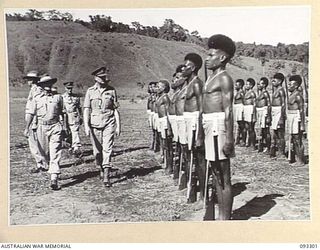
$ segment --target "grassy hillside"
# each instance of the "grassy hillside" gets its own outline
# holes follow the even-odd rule
[[[9,66],[9,73],[10,85],[23,85],[22,76],[30,70],[36,69],[43,73],[48,73],[59,79],[58,85],[60,89],[64,80],[74,80],[79,91],[83,92],[86,87],[92,85],[93,79],[90,73],[99,66],[107,65],[111,73],[113,85],[118,88],[120,95],[133,96],[140,94],[146,90],[138,87],[139,83],[145,83],[163,78],[170,79],[176,66],[182,62],[185,55],[190,52],[197,52],[205,59],[206,52],[203,48],[194,44],[169,41],[131,34],[115,33],[101,33],[90,30],[79,24],[56,21],[38,21],[34,22],[7,22],[7,38]],[[252,77],[256,79],[261,78],[263,70],[260,62],[256,58],[240,57],[235,65],[228,66],[228,70],[234,79]],[[271,76],[275,71],[272,60],[266,64],[265,69],[267,76]],[[290,61],[283,61],[284,67],[280,70],[286,74],[291,74]],[[201,69],[199,77],[204,78],[204,73]]]

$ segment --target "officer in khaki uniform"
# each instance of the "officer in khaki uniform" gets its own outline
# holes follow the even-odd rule
[[[36,167],[32,168],[31,171],[33,173],[37,173],[41,171],[46,171],[48,167],[41,153],[39,148],[39,144],[37,136],[37,119],[33,119],[32,124],[29,125],[31,126],[26,126],[26,128],[24,132],[24,134],[28,139],[29,146],[31,154],[32,154],[36,161]],[[31,119],[30,115],[30,111],[32,108],[32,103],[34,98],[39,95],[43,93],[43,89],[39,86],[37,84],[40,79],[40,78],[37,71],[31,71],[22,79],[25,79],[30,87],[30,91],[27,100],[25,113],[26,117],[25,118],[26,122],[30,119]]]
[[[52,85],[58,80],[49,76],[45,76],[40,79],[41,80],[37,83],[44,88],[44,92],[40,95],[36,96],[33,100],[29,112],[31,119],[29,119],[27,123],[29,127],[33,119],[37,119],[38,123],[37,134],[41,152],[46,161],[46,163],[49,167],[48,173],[52,174],[51,175],[51,180],[50,185],[53,190],[58,190],[58,176],[60,173],[60,167],[59,162],[61,158],[62,133],[62,126],[63,112],[62,114],[63,106],[63,101],[61,95],[52,95],[51,90]]]
[[[84,109],[84,120],[85,132],[87,136],[90,136],[93,147],[93,150],[96,161],[96,165],[101,169],[101,173],[103,176],[103,181],[106,187],[111,187],[110,177],[111,167],[111,155],[114,142],[114,133],[118,136],[120,135],[120,119],[118,111],[118,102],[116,92],[114,88],[108,84],[110,80],[107,73],[106,67],[102,67],[92,72],[95,80],[95,85],[87,89],[83,107]]]
[[[73,88],[74,84],[73,82],[66,82],[62,84],[64,84],[66,91],[62,96],[63,100],[63,109],[65,116],[65,120],[68,128],[70,129],[72,137],[72,144],[71,148],[73,152],[73,153],[78,154],[80,153],[80,149],[81,145],[79,134],[80,125],[82,124],[82,117],[81,119],[82,113],[80,103],[80,97],[77,96],[72,93]]]

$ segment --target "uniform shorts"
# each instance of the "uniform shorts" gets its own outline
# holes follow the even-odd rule
[[[226,141],[225,113],[223,112],[215,112],[217,113],[202,114],[202,120],[205,137],[205,156],[206,160],[210,161],[214,161],[226,159],[229,158],[224,154],[223,149],[223,147]],[[218,138],[216,139],[217,143],[215,142],[214,137]],[[216,152],[218,152],[218,155],[216,155]]]
[[[253,116],[254,106],[252,105],[244,105],[243,108],[244,112],[243,113],[244,121],[248,122],[252,122],[253,118]]]
[[[169,115],[169,121],[172,129],[173,137],[173,141],[176,142],[178,141],[178,128],[177,124],[176,115]]]
[[[281,111],[282,107],[280,106],[273,107],[272,105],[271,110],[272,120],[271,129],[276,130],[279,128],[279,123],[282,113],[281,115]]]
[[[234,121],[243,121],[243,111],[244,107],[243,109],[244,105],[241,103],[239,104],[235,104],[233,105],[234,115]]]
[[[287,123],[288,133],[291,134],[298,134],[299,132],[299,122],[301,121],[300,116],[299,110],[288,110],[287,113]]]
[[[159,127],[159,131],[161,134],[161,136],[164,140],[166,137],[166,129],[168,129],[168,124],[167,117],[165,116],[160,118],[159,119],[159,123],[158,121]]]
[[[194,142],[196,141],[199,128],[199,111],[194,111],[196,112],[184,112],[183,114],[186,125],[186,132],[188,148],[190,151],[192,148],[192,144],[193,140]],[[195,138],[193,138],[193,136],[195,133]]]
[[[266,128],[266,118],[268,114],[268,107],[266,106],[264,107],[256,108],[257,114],[257,118],[256,127],[259,128]]]
[[[178,139],[179,143],[183,144],[187,144],[186,126],[186,124],[183,116],[176,116],[177,124],[177,129]]]

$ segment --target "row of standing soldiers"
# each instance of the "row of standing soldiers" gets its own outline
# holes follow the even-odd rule
[[[224,68],[234,55],[236,48],[234,42],[227,36],[219,34],[210,37],[208,41],[208,51],[205,66],[206,79],[205,83],[198,77],[198,73],[203,63],[201,56],[195,53],[190,53],[185,56],[184,63],[178,66],[174,74],[171,86],[173,90],[169,96],[170,85],[167,79],[149,83],[149,91],[150,95],[147,105],[150,125],[153,131],[153,141],[151,147],[156,151],[161,151],[166,172],[172,174],[176,184],[181,189],[187,188],[187,202],[194,202],[198,200],[197,190],[199,190],[199,200],[206,208],[217,199],[219,210],[218,220],[228,220],[231,216],[233,199],[232,195],[230,169],[230,158],[234,156],[233,107],[233,80]],[[207,70],[212,72],[207,78]]]
[[[257,84],[257,94],[253,89],[256,83],[253,78],[248,78],[245,84],[243,79],[236,80],[235,85],[234,112],[234,118],[238,125],[236,140],[236,144],[240,144],[241,146],[252,147],[260,152],[264,151],[269,153],[271,157],[276,157],[276,150],[288,157],[290,163],[296,162],[297,166],[305,163],[304,148],[302,141],[303,135],[305,131],[305,122],[306,112],[302,84],[303,81],[306,95],[307,97],[307,87],[304,78],[299,75],[293,75],[288,78],[288,81],[282,73],[277,73],[271,78],[272,90],[271,98],[267,89],[269,81],[266,77],[262,77]],[[285,136],[286,132],[288,134],[287,151],[285,145],[286,145]]]
[[[210,204],[217,203],[219,213],[217,217],[220,220],[227,220],[231,218],[233,200],[232,193],[230,171],[230,158],[235,156],[234,143],[249,147],[251,145],[260,152],[269,150],[271,157],[275,156],[276,150],[285,153],[284,129],[286,120],[289,137],[289,152],[290,162],[294,162],[294,155],[297,155],[298,162],[304,162],[303,153],[302,135],[305,128],[305,121],[304,102],[300,87],[303,79],[297,75],[291,76],[286,87],[287,94],[282,86],[285,79],[282,73],[275,74],[272,79],[273,90],[271,99],[267,89],[268,79],[264,77],[258,82],[258,95],[252,90],[255,85],[254,79],[250,78],[246,81],[244,92],[244,83],[243,79],[238,79],[235,84],[224,68],[235,53],[235,45],[231,39],[223,35],[214,35],[208,39],[208,55],[205,61],[205,83],[197,76],[203,62],[202,57],[195,53],[190,53],[185,56],[184,63],[176,68],[171,84],[166,80],[161,80],[157,82],[150,82],[148,88],[149,96],[147,106],[148,117],[153,137],[151,147],[156,153],[160,151],[166,172],[173,175],[173,179],[180,190],[187,188],[187,202],[196,202],[198,198],[197,190],[199,193],[199,202],[203,201],[204,207],[207,211]],[[234,124],[236,120],[238,124],[237,135],[234,139]],[[214,208],[211,218],[215,219]],[[212,72],[207,78],[207,70]],[[269,130],[271,126],[271,137]]]
[[[30,170],[33,174],[42,171],[47,171],[50,175],[50,187],[54,190],[60,189],[58,182],[58,178],[60,174],[60,162],[62,154],[63,141],[67,134],[67,130],[71,136],[71,146],[70,151],[80,158],[82,154],[79,132],[80,126],[84,123],[85,134],[90,137],[97,166],[100,170],[100,176],[106,187],[110,187],[111,156],[114,140],[114,135],[120,135],[120,119],[118,109],[118,102],[115,89],[109,85],[110,81],[106,67],[102,67],[92,72],[95,80],[95,84],[87,90],[84,101],[83,110],[83,120],[79,96],[73,94],[72,90],[74,85],[72,81],[64,82],[66,92],[61,95],[57,93],[57,89],[53,85],[57,82],[57,78],[53,78],[47,75],[40,77],[36,71],[29,72],[24,78],[31,87],[26,106],[26,126],[24,134],[28,139],[30,150],[36,162],[36,166]]]

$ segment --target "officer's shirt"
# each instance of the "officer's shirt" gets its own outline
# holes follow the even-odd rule
[[[39,95],[38,95],[34,98],[31,107],[30,114],[36,115],[38,120],[41,121],[59,121],[59,116],[62,115],[63,105],[63,101],[61,95],[55,95],[43,93]]]
[[[43,91],[41,87],[34,84],[33,84],[30,89],[26,105],[25,113],[28,114],[32,109],[32,103],[34,98],[39,95],[42,94]],[[33,121],[31,127],[32,129],[36,129],[37,127],[37,119],[33,119]]]
[[[70,125],[77,124],[80,122],[80,112],[79,114],[80,106],[80,98],[73,95],[69,95],[68,93],[64,93],[62,96],[63,100],[63,111],[67,114],[68,118],[68,122]]]
[[[105,127],[109,119],[114,115],[114,111],[118,106],[116,91],[113,87],[109,86],[105,88],[101,88],[95,85],[88,89],[85,97],[84,104],[84,108],[90,108],[91,112],[90,121],[92,127],[101,128]]]

